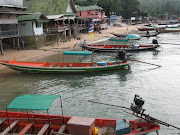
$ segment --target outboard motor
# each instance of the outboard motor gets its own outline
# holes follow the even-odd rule
[[[122,60],[123,62],[127,62],[126,52],[124,51],[119,51],[119,53],[117,55],[116,59]]]
[[[152,44],[157,44],[158,46],[158,41],[155,39],[153,39],[152,42]]]
[[[135,113],[140,114],[141,113],[142,114],[145,110],[144,111],[143,106],[145,101],[138,95],[135,95],[134,97],[133,104],[132,102],[130,107],[134,114]]]

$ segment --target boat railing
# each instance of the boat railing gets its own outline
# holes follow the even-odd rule
[[[131,46],[135,44],[136,43],[130,42],[116,41],[105,41],[103,42],[90,44],[93,45],[126,45]]]
[[[55,122],[61,124],[63,123],[63,119],[70,119],[65,117],[63,118],[45,118],[47,119],[43,118],[42,119],[40,118],[8,118],[9,122],[11,120],[18,120],[22,121],[20,120],[25,121],[32,122],[32,121],[36,123],[41,123],[42,121],[46,121],[48,124],[48,122],[52,122],[53,120],[53,124]]]

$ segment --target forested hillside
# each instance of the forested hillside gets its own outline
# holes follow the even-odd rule
[[[140,2],[140,6],[142,10],[145,10],[149,12],[150,13],[152,14],[150,15],[157,16],[162,16],[166,14],[171,14],[178,15],[179,17],[180,13],[180,0],[139,0]]]
[[[137,14],[142,14],[140,15],[145,16],[149,15],[157,17],[162,18],[168,14],[169,15],[175,15],[180,16],[180,0],[74,0],[75,2],[75,4],[77,4],[81,6],[85,6],[95,4],[102,7],[106,13],[108,15],[109,15],[109,11],[113,11],[117,13],[117,15],[123,15],[123,17],[128,18],[132,15],[133,12],[137,12]]]
[[[32,12],[42,12],[46,15],[62,14],[66,13],[67,5],[68,7],[69,0],[28,0],[27,3],[28,6],[27,11]]]

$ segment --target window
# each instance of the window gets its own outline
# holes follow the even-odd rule
[[[36,28],[42,27],[41,26],[41,22],[37,22],[36,20]]]

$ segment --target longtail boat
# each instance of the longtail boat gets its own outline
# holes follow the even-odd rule
[[[158,31],[160,29],[165,29],[165,27],[159,27],[161,28],[153,27],[144,27],[140,28],[136,28],[140,31]]]
[[[106,52],[112,52],[127,51],[138,51],[145,50],[154,49],[160,47],[160,45],[154,43],[147,45],[139,45],[132,42],[118,42],[114,41],[116,42],[111,42],[95,43],[95,44],[93,43],[85,45],[80,44],[76,43],[79,46],[87,50],[91,51]]]
[[[113,62],[109,63],[105,62],[98,62],[80,63],[55,63],[37,62],[28,62],[16,61],[15,59],[12,61],[0,61],[0,64],[4,65],[12,69],[23,72],[32,73],[82,73],[91,72],[102,71],[117,70],[122,69],[128,67],[131,62],[132,61],[122,62]],[[64,55],[90,55],[92,56],[93,51],[66,51],[65,50]]]
[[[60,95],[24,95],[15,98],[6,108],[6,111],[0,111],[0,134],[3,135],[9,134],[16,135],[16,134],[21,135],[27,134],[32,135],[49,135],[47,134],[56,135],[105,135],[103,134],[110,135],[137,135],[147,134],[151,132],[158,131],[160,128],[160,126],[154,122],[147,121],[142,119],[129,120],[123,119],[116,119],[98,118],[94,118],[74,116],[63,116],[63,110],[62,103]],[[56,99],[60,97],[62,114],[60,115],[51,115],[48,113],[51,105]],[[47,114],[42,114],[28,113],[32,110],[42,110],[47,111]],[[16,109],[27,110],[27,113],[17,112],[10,112],[9,109]]]
[[[170,29],[166,28],[168,29],[159,29],[158,31],[159,33],[163,33],[176,32],[180,32],[180,29],[172,29],[168,28]]]
[[[114,33],[110,33],[113,35],[117,37],[125,37],[129,35],[130,34],[124,34]]]
[[[159,35],[159,33],[157,31],[156,33],[144,34],[141,35],[141,37],[153,37]]]

